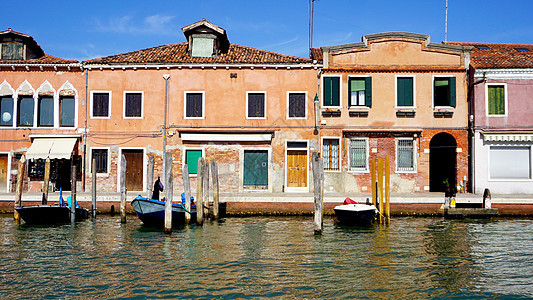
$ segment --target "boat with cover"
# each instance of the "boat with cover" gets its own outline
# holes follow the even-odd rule
[[[349,225],[358,225],[371,224],[376,218],[378,211],[374,205],[370,204],[365,204],[359,203],[347,197],[344,201],[343,204],[335,207],[334,210],[336,217],[339,223]]]
[[[43,205],[21,206],[15,207],[15,210],[19,213],[21,218],[25,221],[26,224],[33,225],[48,225],[65,224],[71,222],[71,218],[70,197],[67,198],[67,202],[66,204],[62,197],[62,191],[60,191],[59,204],[57,205]],[[89,218],[89,212],[87,209],[80,207],[76,200],[75,221],[79,221]]]
[[[164,225],[165,211],[165,202],[159,200],[149,199],[138,195],[131,203],[131,204],[140,220],[146,225],[160,227]],[[183,203],[172,203],[172,225],[184,224],[185,220],[185,215],[186,211]],[[196,222],[196,205],[191,202],[191,222]],[[192,202],[192,196],[190,201]]]

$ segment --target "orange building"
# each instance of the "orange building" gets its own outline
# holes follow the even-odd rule
[[[80,166],[81,160],[81,134],[77,131],[84,120],[78,117],[84,91],[84,77],[82,66],[79,62],[57,58],[46,54],[31,36],[8,29],[0,33],[0,192],[14,192],[19,160],[24,153],[28,159],[24,190],[39,191],[42,187],[44,168],[44,159],[50,158],[52,166],[51,187],[55,189],[63,188],[70,190],[70,166],[72,161]]]
[[[464,191],[468,174],[468,148],[467,71],[469,63],[469,47],[431,43],[428,35],[394,32],[368,35],[363,36],[362,42],[321,48],[323,53],[311,52],[323,58],[323,68],[320,75],[320,142],[326,171],[325,182],[325,191],[370,192],[372,187],[369,163],[377,158],[390,157],[391,192],[443,191],[446,183]]]
[[[126,184],[128,191],[146,191],[157,177],[163,177],[163,149],[173,154],[174,190],[182,191],[182,166],[186,163],[194,182],[199,157],[218,162],[221,191],[261,190],[275,192],[295,190],[308,191],[311,175],[308,171],[311,151],[318,150],[318,136],[315,131],[316,118],[313,101],[317,92],[317,74],[321,66],[310,59],[279,54],[230,43],[225,30],[205,20],[181,28],[187,42],[165,45],[86,61],[82,63],[88,71],[87,164],[96,159],[98,191],[118,192],[120,157],[124,153],[127,164]],[[154,178],[147,178],[147,163],[150,156],[155,158]],[[88,188],[91,183],[91,171],[89,167],[86,171]]]

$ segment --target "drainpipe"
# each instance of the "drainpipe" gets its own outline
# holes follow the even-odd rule
[[[164,118],[163,139],[163,174],[162,172],[163,182],[167,183],[166,182],[166,167],[167,169],[165,156],[166,154],[167,134],[167,106],[168,99],[167,101],[168,93],[168,80],[170,79],[170,75],[168,74],[164,74],[163,77],[165,80],[165,85],[164,114]]]

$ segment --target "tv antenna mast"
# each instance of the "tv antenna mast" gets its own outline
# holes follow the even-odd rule
[[[446,0],[445,17],[445,39],[443,40],[447,41],[447,31],[448,15],[448,0]]]
[[[313,46],[313,26],[314,8],[314,2],[317,0],[309,0],[309,49],[310,53]]]

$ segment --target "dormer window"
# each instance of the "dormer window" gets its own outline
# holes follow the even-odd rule
[[[2,43],[1,46],[1,59],[4,60],[23,60],[24,58],[24,44],[16,42],[8,42],[6,43]]]
[[[215,36],[211,35],[192,35],[192,47],[191,56],[194,57],[212,57],[214,54],[214,46]]]

